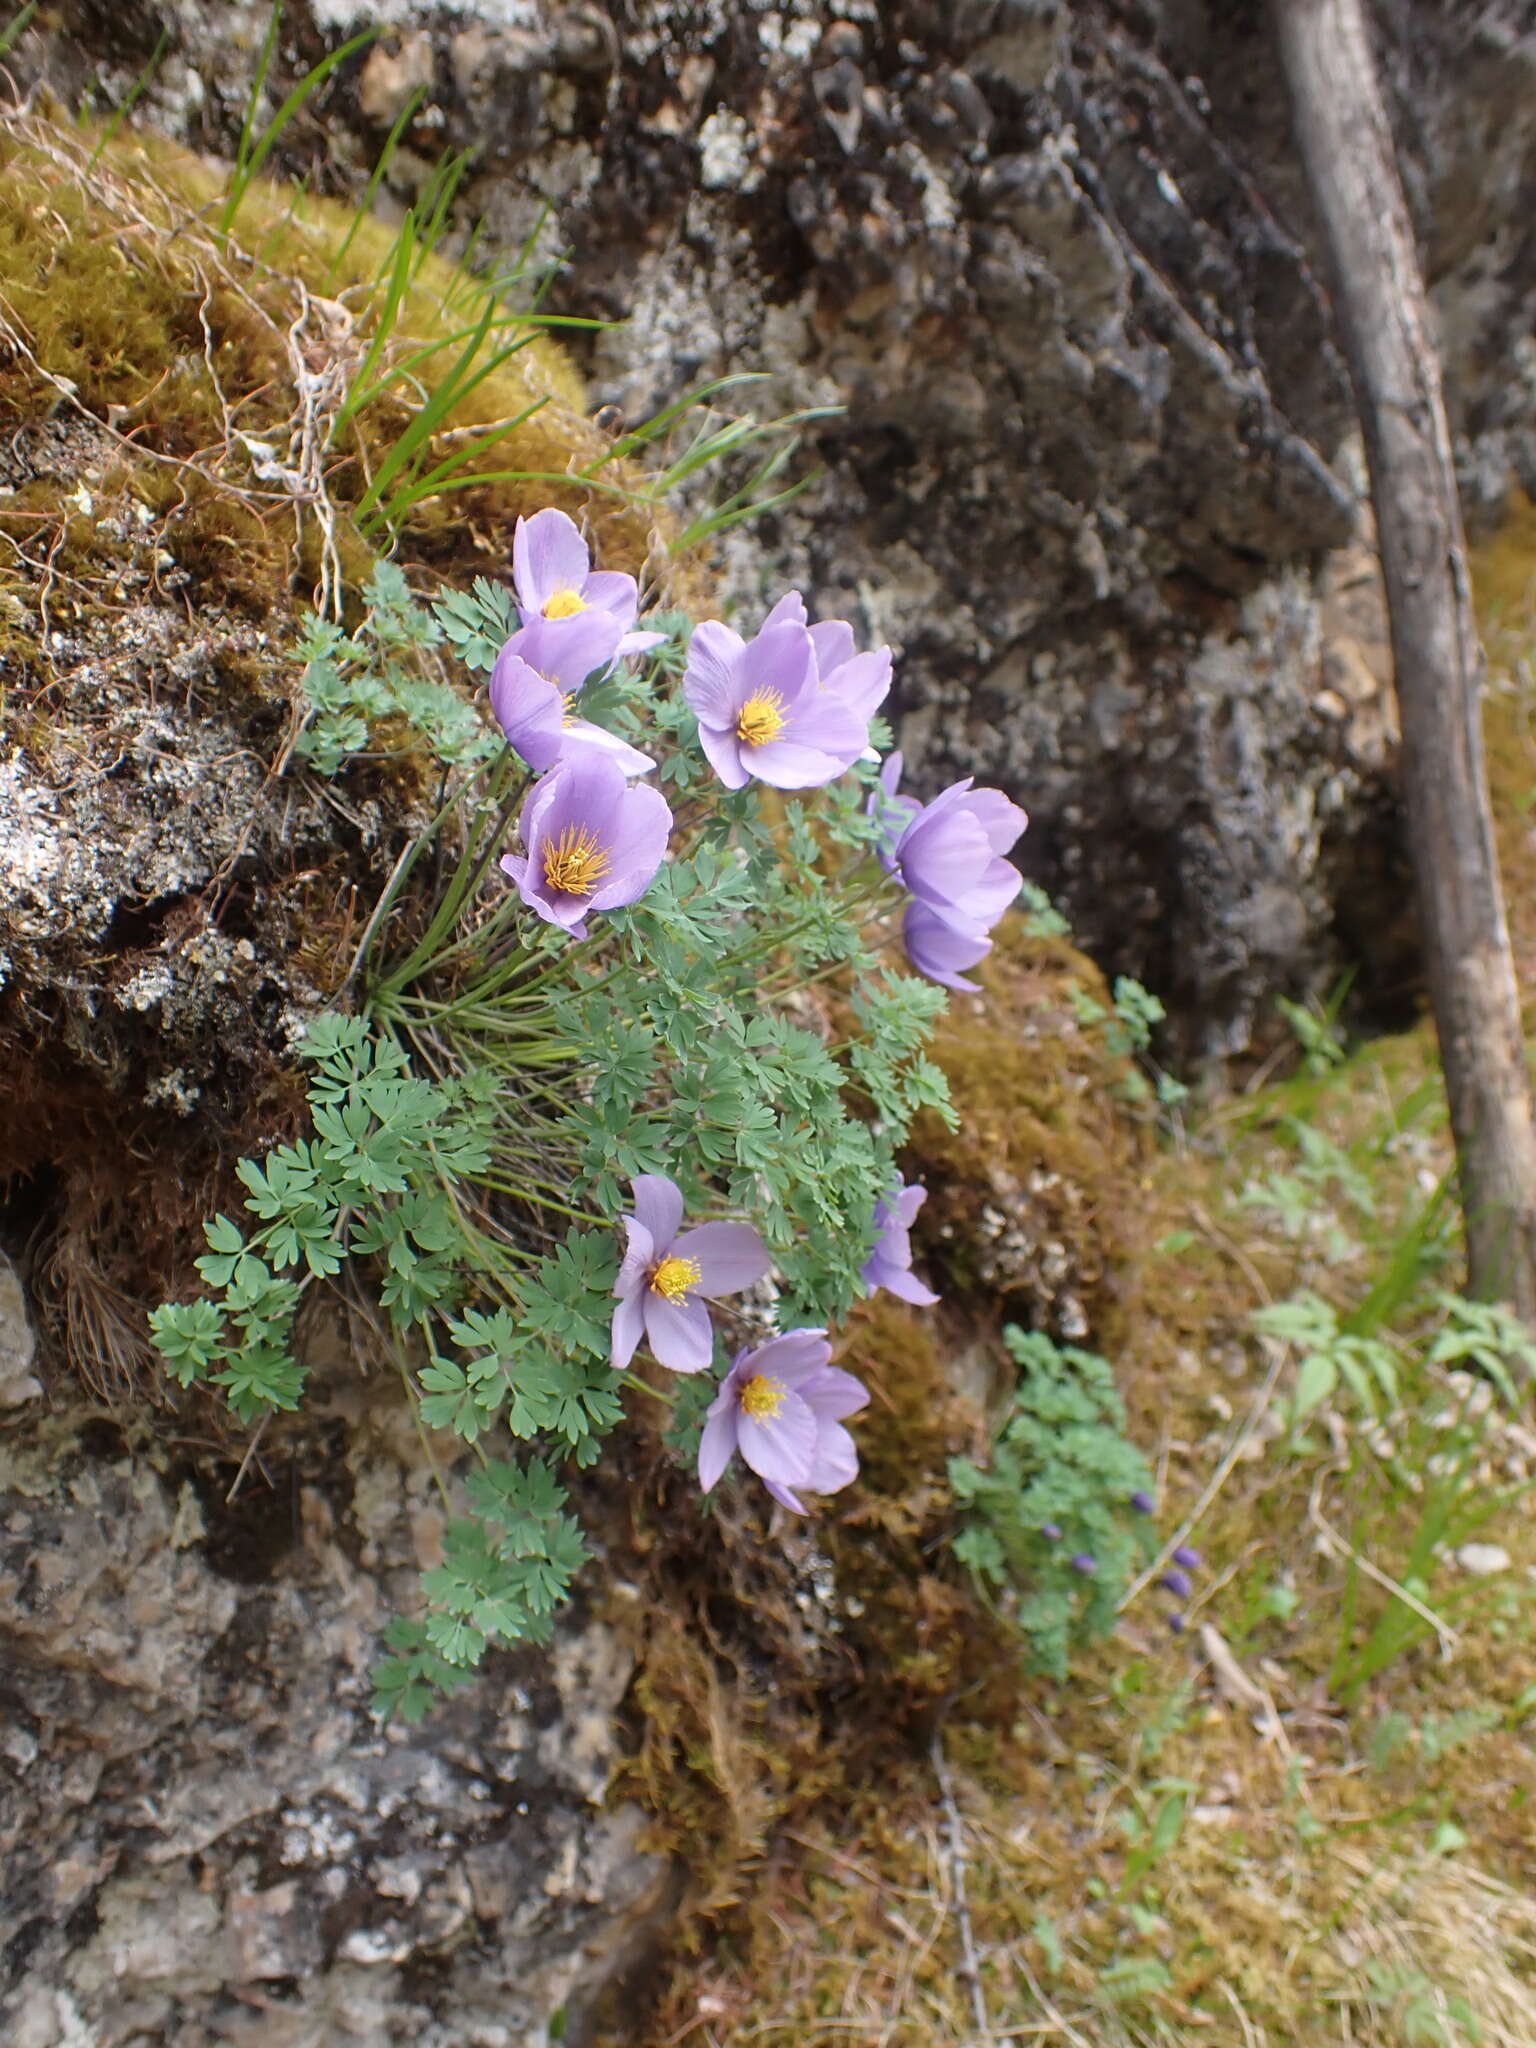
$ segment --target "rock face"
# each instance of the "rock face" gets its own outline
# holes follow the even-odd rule
[[[811,431],[821,483],[728,550],[728,586],[747,614],[789,579],[900,647],[899,733],[920,788],[975,770],[1005,784],[1034,814],[1027,859],[1107,966],[1140,975],[1177,1009],[1188,1050],[1242,1047],[1273,993],[1344,966],[1400,860],[1379,705],[1360,724],[1334,687],[1318,569],[1357,537],[1357,493],[1338,455],[1350,418],[1261,6],[1179,0],[837,0],[631,0],[621,9],[512,0],[447,11],[394,0],[385,36],[352,62],[283,140],[289,164],[355,190],[414,92],[424,95],[385,185],[403,203],[444,148],[474,153],[456,211],[483,220],[480,249],[568,248],[563,304],[624,322],[592,344],[593,391],[635,419],[720,372],[761,369],[760,410],[843,406]],[[1531,40],[1517,1],[1381,0],[1381,47],[1438,302],[1472,508],[1496,506],[1515,467],[1536,470],[1536,372],[1529,342],[1536,260],[1521,202],[1536,141]],[[186,4],[170,19],[171,42],[141,106],[204,146],[230,148],[248,91],[255,46],[243,8]],[[104,14],[80,0],[31,52],[68,91],[92,68],[125,85],[152,52],[165,15],[140,5]],[[346,0],[311,0],[286,12],[286,64],[296,73],[377,11]],[[1368,997],[1386,998],[1412,971],[1402,952],[1367,962]]]
[[[595,2000],[672,1901],[669,1869],[640,1848],[637,1808],[602,1809],[630,1660],[608,1628],[570,1621],[549,1653],[505,1664],[418,1730],[377,1728],[367,1712],[367,1672],[388,1607],[437,1540],[441,1522],[427,1471],[379,1421],[280,1450],[264,1484],[225,1503],[236,1468],[174,1467],[147,1442],[125,1443],[99,1420],[40,1420],[0,1446],[0,2031],[11,2048],[226,2043],[278,2048],[402,2042],[532,2048],[562,2011],[568,2040],[582,2040]]]

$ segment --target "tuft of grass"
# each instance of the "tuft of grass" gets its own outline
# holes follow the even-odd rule
[[[344,63],[382,34],[382,24],[373,24],[325,55],[294,85],[259,135],[256,127],[266,83],[277,45],[281,22],[281,0],[274,0],[259,56],[223,204],[216,217],[219,234],[229,234],[245,196],[284,131],[320,86]]]
[[[262,616],[286,602],[290,582],[308,574],[331,594],[366,572],[375,542],[385,542],[403,559],[462,577],[504,565],[514,517],[552,501],[586,519],[603,559],[640,571],[667,527],[633,462],[613,465],[608,488],[586,486],[578,473],[607,454],[610,441],[586,416],[583,384],[543,316],[517,312],[447,263],[409,222],[403,231],[253,176],[243,186],[237,236],[216,226],[226,196],[215,170],[164,141],[75,128],[38,111],[14,117],[0,137],[0,315],[12,344],[0,366],[0,406],[19,421],[66,417],[115,444],[138,500],[164,521],[168,552],[192,569],[204,561]],[[91,553],[90,535],[71,536],[67,485],[18,493],[0,513],[5,531],[31,554],[67,569],[70,550]],[[112,546],[98,547],[103,578],[111,575]]]

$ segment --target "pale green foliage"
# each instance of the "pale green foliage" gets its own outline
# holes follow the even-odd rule
[[[1188,1095],[1186,1087],[1151,1061],[1149,1055],[1155,1028],[1167,1018],[1163,1002],[1132,977],[1119,976],[1112,987],[1112,1007],[1107,1007],[1080,985],[1073,984],[1068,992],[1078,1023],[1099,1033],[1110,1057],[1127,1061],[1129,1068],[1117,1087],[1126,1100],[1140,1105],[1153,1097],[1163,1109],[1176,1108]],[[1149,1067],[1154,1078],[1150,1084],[1137,1061]]]
[[[1272,1170],[1242,1190],[1237,1199],[1246,1207],[1272,1211],[1286,1237],[1312,1240],[1330,1263],[1339,1263],[1353,1256],[1358,1246],[1344,1222],[1344,1216],[1365,1224],[1375,1215],[1376,1200],[1370,1174],[1325,1133],[1298,1117],[1288,1116],[1279,1120],[1279,1131],[1295,1147],[1295,1163],[1287,1170]]]
[[[328,619],[312,618],[300,647],[305,663],[301,682],[311,710],[296,746],[317,772],[331,777],[376,745],[376,727],[392,718],[410,730],[395,737],[394,752],[426,742],[438,760],[456,765],[485,760],[501,750],[499,741],[443,673],[428,668],[429,657],[453,633],[444,620],[415,606],[402,572],[391,562],[377,563],[366,589],[366,612],[356,631],[349,635]]]
[[[1330,1687],[1345,1700],[1437,1626],[1434,1618],[1476,1593],[1475,1583],[1446,1579],[1445,1564],[1522,1490],[1492,1480],[1488,1467],[1491,1433],[1518,1402],[1536,1366],[1536,1340],[1508,1309],[1442,1292],[1409,1301],[1414,1320],[1406,1330],[1390,1328],[1382,1319],[1382,1306],[1397,1306],[1394,1293],[1372,1294],[1350,1315],[1306,1290],[1252,1314],[1256,1328],[1294,1348],[1295,1374],[1280,1412],[1287,1425],[1281,1446],[1289,1458],[1314,1457],[1321,1446],[1306,1424],[1329,1414],[1344,1428],[1342,1459],[1333,1443],[1339,1497],[1353,1516]],[[1402,1551],[1391,1559],[1391,1577],[1403,1594],[1384,1588],[1361,1569],[1361,1557],[1375,1559],[1385,1527],[1401,1530]]]
[[[1306,1004],[1298,1003],[1283,997],[1276,997],[1276,1006],[1295,1036],[1301,1051],[1303,1071],[1314,1077],[1324,1076],[1345,1062],[1346,1053],[1336,1028],[1336,1015],[1348,986],[1344,984],[1326,1009],[1315,1000]]]
[[[1255,1310],[1250,1318],[1257,1329],[1296,1348],[1299,1355],[1294,1385],[1283,1409],[1293,1451],[1302,1447],[1301,1426],[1313,1412],[1330,1401],[1340,1388],[1347,1390],[1362,1413],[1372,1418],[1390,1409],[1399,1392],[1396,1348],[1387,1336],[1355,1334],[1341,1327],[1337,1310],[1317,1295],[1304,1291],[1284,1301]]]
[[[989,1463],[984,1469],[965,1457],[949,1460],[949,1479],[963,1516],[954,1549],[1022,1633],[1030,1667],[1064,1677],[1071,1648],[1107,1635],[1134,1564],[1147,1550],[1151,1525],[1128,1505],[1131,1495],[1153,1484],[1143,1456],[1125,1437],[1125,1417],[1109,1364],[1100,1356],[1009,1325],[1004,1338],[1019,1370],[1018,1386],[995,1434]],[[1073,1567],[1073,1557],[1092,1558],[1092,1573]]]
[[[1449,1990],[1418,1969],[1370,1958],[1365,1962],[1364,2001],[1370,2009],[1389,2016],[1396,2036],[1408,2048],[1460,2048],[1483,2039],[1482,2029],[1471,2004],[1460,1992]]]
[[[1019,907],[1023,915],[1026,928],[1032,936],[1039,938],[1070,937],[1071,927],[1066,917],[1056,909],[1046,891],[1037,884],[1026,880],[1022,886],[1019,897]]]

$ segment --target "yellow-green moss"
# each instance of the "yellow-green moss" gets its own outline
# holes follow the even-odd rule
[[[1033,935],[1022,918],[1009,918],[997,931],[993,952],[978,971],[984,994],[955,999],[935,1039],[934,1056],[946,1074],[959,1124],[952,1131],[936,1115],[924,1115],[913,1131],[911,1151],[931,1189],[920,1231],[946,1266],[951,1296],[989,1296],[1028,1323],[1048,1322],[1058,1333],[1113,1346],[1122,1319],[1120,1300],[1142,1237],[1140,1183],[1148,1139],[1143,1121],[1126,1114],[1126,1061],[1111,1054],[1100,1031],[1078,1020],[1069,992],[1076,986],[1109,1008],[1109,997],[1097,968],[1064,940]]]
[[[383,223],[284,186],[254,181],[228,236],[218,230],[223,175],[168,141],[119,133],[98,146],[98,137],[46,113],[13,117],[0,135],[0,276],[12,346],[0,351],[0,413],[24,428],[14,454],[27,461],[29,422],[45,433],[99,420],[120,488],[86,514],[74,509],[75,475],[55,476],[46,463],[0,510],[0,531],[90,596],[109,595],[122,544],[100,526],[104,512],[145,506],[155,519],[157,544],[180,569],[263,617],[319,582],[321,521],[257,471],[267,449],[287,464],[305,406],[298,379],[328,377],[343,391],[366,357],[396,237]],[[608,440],[587,416],[581,378],[558,342],[533,325],[514,354],[446,415],[432,449],[436,461],[475,429],[509,422],[473,463],[496,480],[423,502],[406,514],[396,538],[398,559],[456,579],[505,568],[514,518],[550,503],[581,513],[606,564],[639,572],[669,527],[632,462],[606,463],[600,489],[572,474],[606,456]],[[323,470],[345,574],[361,577],[370,555],[351,530],[350,511],[417,405],[425,403],[460,351],[444,345],[360,413],[324,455]],[[485,289],[435,253],[422,254],[379,368],[474,325],[487,303]],[[687,585],[700,571],[689,562],[667,572]]]

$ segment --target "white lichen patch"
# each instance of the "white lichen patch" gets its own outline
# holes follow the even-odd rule
[[[386,26],[412,26],[420,19],[421,9],[410,0],[313,0],[311,9],[317,26],[331,30],[350,28],[365,21]],[[543,28],[542,9],[536,0],[479,0],[474,13],[481,26],[493,29],[533,32]]]
[[[698,138],[701,183],[708,190],[734,189],[746,192],[753,190],[761,181],[761,171],[753,163],[749,139],[750,131],[744,118],[732,110],[723,108],[709,115],[700,126]]]

